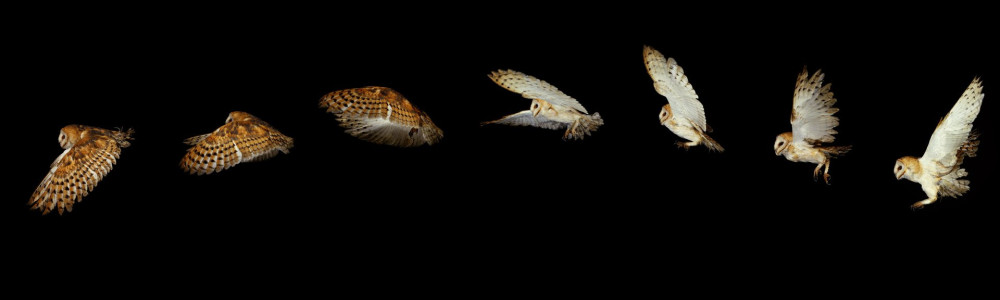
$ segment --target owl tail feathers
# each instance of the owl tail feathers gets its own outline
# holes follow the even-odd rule
[[[596,131],[601,126],[605,124],[599,113],[595,113],[592,115],[585,115],[576,122],[570,125],[563,137],[564,140],[577,139],[583,139],[585,135],[590,136],[592,131]]]
[[[126,148],[130,146],[130,141],[135,139],[131,136],[135,133],[133,128],[130,128],[124,131],[120,130],[113,132],[113,136],[116,141],[120,144],[122,148]]]
[[[946,197],[951,197],[956,198],[964,194],[970,190],[970,180],[960,179],[968,175],[965,169],[959,169],[941,178],[940,184],[939,195]]]
[[[852,149],[851,144],[846,146],[824,146],[817,148],[821,151],[826,154],[831,158],[840,157],[844,155]]]
[[[719,143],[703,132],[701,134],[702,140],[702,144],[706,146],[710,151],[719,152],[724,152],[725,150]]]

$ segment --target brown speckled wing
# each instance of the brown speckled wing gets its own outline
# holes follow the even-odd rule
[[[433,145],[439,141],[442,136],[441,130],[431,121],[429,116],[413,105],[404,97],[393,89],[385,87],[366,87],[360,88],[340,90],[329,93],[320,100],[320,107],[337,116],[340,126],[346,128],[346,132],[363,140],[375,143],[401,147],[413,147],[425,144]]]
[[[89,129],[87,136],[65,151],[53,163],[49,172],[33,194],[29,203],[32,209],[40,210],[45,215],[56,209],[60,215],[67,211],[72,211],[73,205],[81,200],[110,172],[120,155],[121,148],[118,142],[103,129]]]
[[[180,163],[181,167],[187,173],[203,175],[222,171],[243,162],[259,161],[273,157],[279,152],[287,153],[293,145],[293,139],[282,134],[261,121],[252,120],[250,121],[234,121],[224,125],[210,135],[191,138],[187,141],[192,142],[200,138],[201,140],[191,147]]]

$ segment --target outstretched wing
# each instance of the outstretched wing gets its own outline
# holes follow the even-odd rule
[[[958,152],[960,148],[968,139],[975,119],[980,111],[985,94],[982,91],[982,84],[979,78],[975,78],[948,114],[938,124],[921,159],[934,161],[946,169],[952,169],[958,162]]]
[[[63,152],[52,164],[49,172],[34,192],[29,203],[32,209],[39,209],[44,215],[56,209],[59,214],[72,210],[74,204],[82,200],[110,171],[120,155],[121,149],[118,143],[110,136],[91,130],[85,137]]]
[[[544,81],[529,75],[513,70],[499,70],[491,73],[489,76],[495,83],[513,92],[521,94],[524,97],[530,99],[541,99],[549,102],[550,104],[572,108],[583,113],[588,113],[586,109],[575,99],[565,94],[552,85]]]
[[[483,123],[484,125],[489,124],[498,124],[514,126],[530,126],[555,130],[565,128],[567,124],[557,122],[547,119],[541,114],[535,118],[530,110],[525,110],[520,112],[506,116],[500,119]]]
[[[646,45],[643,52],[646,68],[654,83],[654,87],[657,92],[668,99],[672,113],[687,119],[702,131],[707,131],[707,125],[705,113],[702,103],[698,100],[698,96],[684,73],[683,68],[679,66],[673,58],[665,59],[663,55],[658,51]]]
[[[824,74],[818,69],[810,78],[805,66],[798,77],[793,99],[793,108],[791,118],[792,131],[794,142],[803,141],[811,144],[817,142],[829,143],[834,141],[834,136],[837,132],[834,128],[839,125],[839,119],[833,115],[840,109],[832,107],[836,102],[830,84],[823,85]]]
[[[401,147],[413,147],[425,144],[433,145],[442,138],[441,130],[437,128],[426,114],[413,105],[401,94],[391,88],[370,86],[368,87],[340,90],[329,93],[321,99],[320,106],[337,116],[341,127],[346,128],[346,132],[360,139],[375,143]]]
[[[182,169],[186,172],[193,174],[204,175],[222,171],[243,162],[248,162],[264,160],[275,156],[279,152],[287,152],[293,145],[293,139],[282,134],[262,121],[250,120],[252,121],[233,121],[224,125],[211,134],[189,138],[186,143],[197,142],[188,151],[180,163]]]

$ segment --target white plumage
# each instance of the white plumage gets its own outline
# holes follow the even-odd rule
[[[725,150],[705,132],[712,132],[707,124],[704,108],[683,70],[673,58],[666,58],[658,51],[646,45],[643,52],[646,69],[654,82],[654,89],[661,95],[667,98],[668,103],[661,108],[660,116],[660,122],[679,137],[692,141],[687,143],[678,142],[678,145],[685,148],[703,144],[711,150],[721,152]]]
[[[973,122],[978,115],[985,95],[982,91],[982,84],[979,78],[975,78],[951,110],[939,123],[932,135],[924,154],[919,158],[905,156],[897,160],[893,170],[898,179],[907,179],[920,184],[928,198],[913,204],[912,208],[918,208],[936,201],[938,196],[955,197],[961,196],[969,190],[969,180],[959,179],[967,176],[967,172],[960,167],[966,157],[975,157],[978,146],[978,135],[972,131]]]
[[[563,139],[581,139],[604,124],[598,112],[590,116],[586,109],[576,100],[546,82],[532,76],[512,70],[500,70],[491,73],[489,76],[494,82],[508,90],[520,94],[524,97],[532,100],[530,109],[509,115],[497,120],[486,122],[482,124],[499,124],[515,126],[530,126],[555,130],[566,128]]]
[[[833,115],[840,110],[832,106],[836,103],[830,84],[823,85],[824,74],[818,69],[810,78],[807,69],[803,68],[798,77],[793,97],[793,108],[790,120],[792,131],[779,134],[776,138],[774,145],[775,155],[784,155],[787,160],[795,162],[806,162],[818,164],[814,171],[814,180],[818,180],[819,171],[825,166],[823,177],[826,183],[830,184],[829,166],[832,158],[846,154],[852,146],[824,146],[823,143],[831,143],[835,140],[834,135],[838,133],[834,128],[839,125],[839,119]]]

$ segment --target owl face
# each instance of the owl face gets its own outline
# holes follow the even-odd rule
[[[79,125],[67,125],[61,129],[58,139],[60,146],[64,149],[68,149],[74,145],[81,138],[84,131]]]
[[[661,109],[661,111],[659,114],[659,119],[661,124],[666,124],[668,121],[672,116],[672,112],[669,104],[665,104]]]
[[[786,152],[792,140],[792,132],[785,132],[777,136],[773,146],[776,156],[779,156]]]
[[[910,156],[906,156],[897,160],[894,167],[894,173],[898,181],[904,178],[911,178],[913,173],[916,173],[919,169],[919,161],[915,158]]]
[[[539,113],[540,113],[544,110],[551,109],[551,104],[544,100],[537,99],[533,99],[530,107],[530,111],[531,111],[533,116],[537,117]]]

